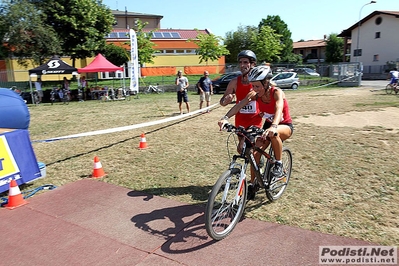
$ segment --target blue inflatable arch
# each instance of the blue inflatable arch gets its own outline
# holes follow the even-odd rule
[[[4,88],[0,88],[0,128],[19,129],[28,129],[30,121],[30,115],[27,106],[19,94],[9,89]]]

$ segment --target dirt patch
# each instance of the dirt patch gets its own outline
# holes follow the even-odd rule
[[[320,115],[313,115],[305,117],[300,117],[296,118],[296,121],[302,123],[311,123],[318,126],[343,127],[353,127],[357,128],[370,127],[376,126],[379,127],[383,127],[389,129],[394,129],[390,132],[394,133],[398,132],[399,128],[399,115],[398,108],[393,107],[389,107],[376,111],[368,111],[360,112],[354,111],[343,114],[335,115],[331,113]]]
[[[301,99],[302,104],[311,105],[313,109],[319,105],[326,108],[314,109],[312,113],[303,114],[303,112],[295,118],[295,122],[309,124],[313,124],[317,126],[336,127],[351,127],[355,128],[374,127],[382,127],[393,133],[399,132],[399,109],[396,107],[383,107],[373,106],[373,100],[364,101],[373,97],[387,96],[384,90],[366,87],[359,87],[357,88],[350,88],[346,89],[317,92],[312,95],[309,100],[309,95],[303,96],[307,98]],[[353,108],[354,104],[364,102],[367,108]],[[388,100],[396,101],[397,97],[393,95]],[[317,98],[321,101],[316,101]],[[373,107],[372,110],[368,107]]]

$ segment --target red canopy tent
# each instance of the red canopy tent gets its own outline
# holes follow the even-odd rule
[[[82,73],[107,72],[112,72],[121,71],[123,74],[123,87],[125,87],[125,82],[124,67],[119,67],[113,64],[106,59],[102,54],[98,54],[95,58],[90,64],[83,68],[79,68],[78,71],[79,74]],[[97,82],[97,77],[96,79],[96,84]]]
[[[90,64],[83,68],[78,69],[78,73],[82,73],[105,72],[109,72],[122,71],[123,73],[123,67],[119,67],[113,64],[106,59],[102,54],[98,54],[95,58]]]

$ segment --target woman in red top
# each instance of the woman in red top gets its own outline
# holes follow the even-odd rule
[[[223,117],[219,123],[221,129],[226,122],[228,118],[234,115],[244,106],[252,101],[256,102],[260,110],[260,114],[265,120],[263,127],[265,131],[261,137],[257,139],[257,146],[263,149],[266,149],[270,143],[270,141],[275,154],[276,162],[272,171],[273,177],[278,178],[283,175],[283,168],[281,160],[282,156],[282,142],[292,136],[293,130],[292,119],[289,112],[289,107],[284,92],[280,89],[273,86],[270,81],[272,74],[269,66],[260,66],[252,69],[248,75],[248,79],[251,83],[253,88],[247,95],[245,99],[241,101],[231,108],[224,118]],[[255,154],[255,159],[259,162],[260,158],[260,154]],[[251,174],[251,184],[254,180],[254,175]],[[250,188],[248,192],[252,192]]]

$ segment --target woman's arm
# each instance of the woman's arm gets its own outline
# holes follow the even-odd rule
[[[256,100],[257,96],[257,94],[256,92],[251,90],[244,99],[234,105],[218,123],[218,124],[221,130],[226,123],[227,123],[229,118],[233,116],[239,112],[239,110],[249,103],[250,101],[255,100]]]
[[[274,118],[272,124],[273,125],[278,125],[280,122],[282,118],[282,114],[284,103],[284,92],[280,89],[278,89],[276,88],[273,96],[276,102]]]

